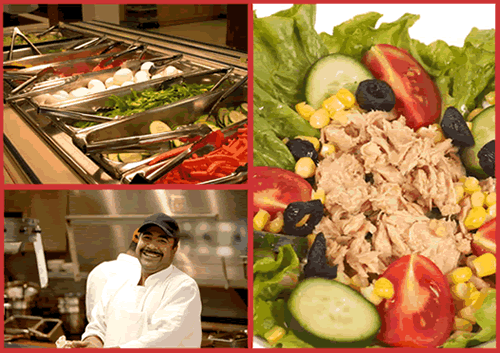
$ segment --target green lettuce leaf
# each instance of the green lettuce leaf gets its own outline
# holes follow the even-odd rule
[[[492,290],[485,299],[480,309],[474,314],[477,323],[482,329],[476,333],[470,333],[468,332],[448,340],[443,346],[445,348],[463,348],[476,346],[482,343],[490,341],[496,337],[496,290]]]

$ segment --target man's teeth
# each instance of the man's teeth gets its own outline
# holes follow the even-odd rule
[[[161,255],[155,252],[147,251],[143,251],[143,255],[150,257],[157,258],[155,257],[160,257]]]

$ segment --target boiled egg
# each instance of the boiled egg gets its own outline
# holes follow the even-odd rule
[[[105,84],[106,88],[110,88],[109,87],[114,85],[114,81],[113,77],[110,77],[105,80]]]
[[[125,68],[119,70],[114,74],[113,79],[114,84],[118,85],[122,85],[123,83],[128,81],[132,81],[134,76],[133,75],[132,71],[129,69]]]
[[[106,90],[105,89],[105,84],[101,81],[97,79],[92,79],[88,84],[88,88],[91,90],[95,88],[96,89]]]
[[[61,91],[58,91],[54,94],[57,95],[62,96],[68,98],[69,98],[69,93],[64,90],[59,90]]]
[[[81,87],[79,88],[74,90],[70,92],[70,96],[75,97],[82,97],[88,94],[89,94],[89,89],[85,87]]]
[[[130,85],[132,85],[136,82],[131,81],[127,81],[125,82],[121,85],[122,87]]]
[[[148,72],[144,71],[138,71],[135,75],[135,82],[141,82],[148,81],[150,76]]]
[[[177,73],[177,69],[173,66],[169,66],[163,70],[161,74],[163,75],[161,76],[169,76],[173,75]]]
[[[143,71],[149,72],[150,68],[154,66],[154,63],[150,62],[146,62],[142,64],[140,70]]]

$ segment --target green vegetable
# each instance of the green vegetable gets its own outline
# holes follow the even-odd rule
[[[381,320],[376,308],[372,303],[368,301],[359,293],[348,286],[336,281],[320,278],[310,278],[303,281],[296,287],[288,301],[288,308],[300,327],[295,333],[300,338],[316,347],[335,347],[342,343],[360,343],[361,347],[370,344],[377,334],[381,326]]]
[[[484,342],[488,342],[496,337],[496,290],[492,290],[485,299],[481,307],[474,315],[479,326],[482,329],[476,333],[468,332],[456,337],[450,339],[442,346],[445,348],[463,348],[475,346]]]
[[[140,153],[120,153],[119,152],[118,157],[121,162],[127,163],[131,163],[140,161],[143,159],[143,155]]]
[[[95,122],[79,121],[74,123],[73,122],[73,126],[77,128],[84,128],[96,125],[97,124],[99,123]]]
[[[110,117],[120,116],[123,117],[139,113],[184,99],[199,95],[209,91],[214,86],[211,84],[174,84],[164,90],[156,91],[152,88],[147,89],[141,92],[132,91],[129,95],[122,97],[112,95],[106,103],[106,106],[111,107],[116,109],[105,113],[101,113],[100,115]]]
[[[305,99],[303,89],[305,75],[312,64],[329,53],[348,55],[360,61],[364,53],[374,44],[385,43],[405,49],[419,62],[435,81],[441,93],[443,101],[443,110],[452,105],[465,115],[480,104],[486,94],[495,89],[495,31],[473,28],[465,40],[463,47],[451,46],[440,40],[427,45],[410,38],[408,30],[419,19],[418,15],[406,14],[392,23],[382,23],[377,29],[375,26],[382,15],[374,12],[363,14],[334,27],[333,34],[322,33],[318,35],[314,30],[315,14],[316,9],[314,5],[294,5],[291,9],[279,12],[269,17],[254,19],[254,116],[259,115],[270,124],[259,128],[255,122],[254,161],[255,166],[276,166],[291,170],[290,165],[271,164],[281,159],[282,149],[263,147],[263,142],[269,140],[274,142],[273,147],[284,137],[293,137],[300,135],[318,136],[318,131],[310,128],[309,123],[296,114],[292,107]],[[276,139],[269,138],[270,133],[276,134]]]
[[[24,35],[33,43],[36,43],[52,41],[66,39],[60,34],[47,34],[39,38],[34,34],[29,33]],[[12,39],[12,35],[5,35],[3,40],[4,46],[10,46]],[[27,42],[19,36],[16,36],[14,45],[27,45]]]
[[[339,54],[332,54],[319,60],[312,66],[306,79],[306,89],[305,94],[308,104],[312,106],[316,109],[320,108],[323,101],[328,98],[342,88],[346,88],[354,94],[360,82],[374,78],[369,70],[358,61],[348,56]]]
[[[487,174],[484,172],[479,164],[479,160],[477,156],[478,153],[485,144],[495,139],[495,107],[494,105],[487,108],[477,115],[472,121],[472,127],[471,132],[474,138],[475,146],[464,148],[461,153],[462,161],[467,170],[479,177],[487,177]]]

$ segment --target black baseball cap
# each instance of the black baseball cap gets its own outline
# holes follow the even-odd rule
[[[179,227],[176,221],[171,217],[163,213],[157,213],[146,218],[143,223],[138,230],[141,234],[144,229],[148,226],[154,225],[160,227],[169,237],[177,238],[178,236]]]

